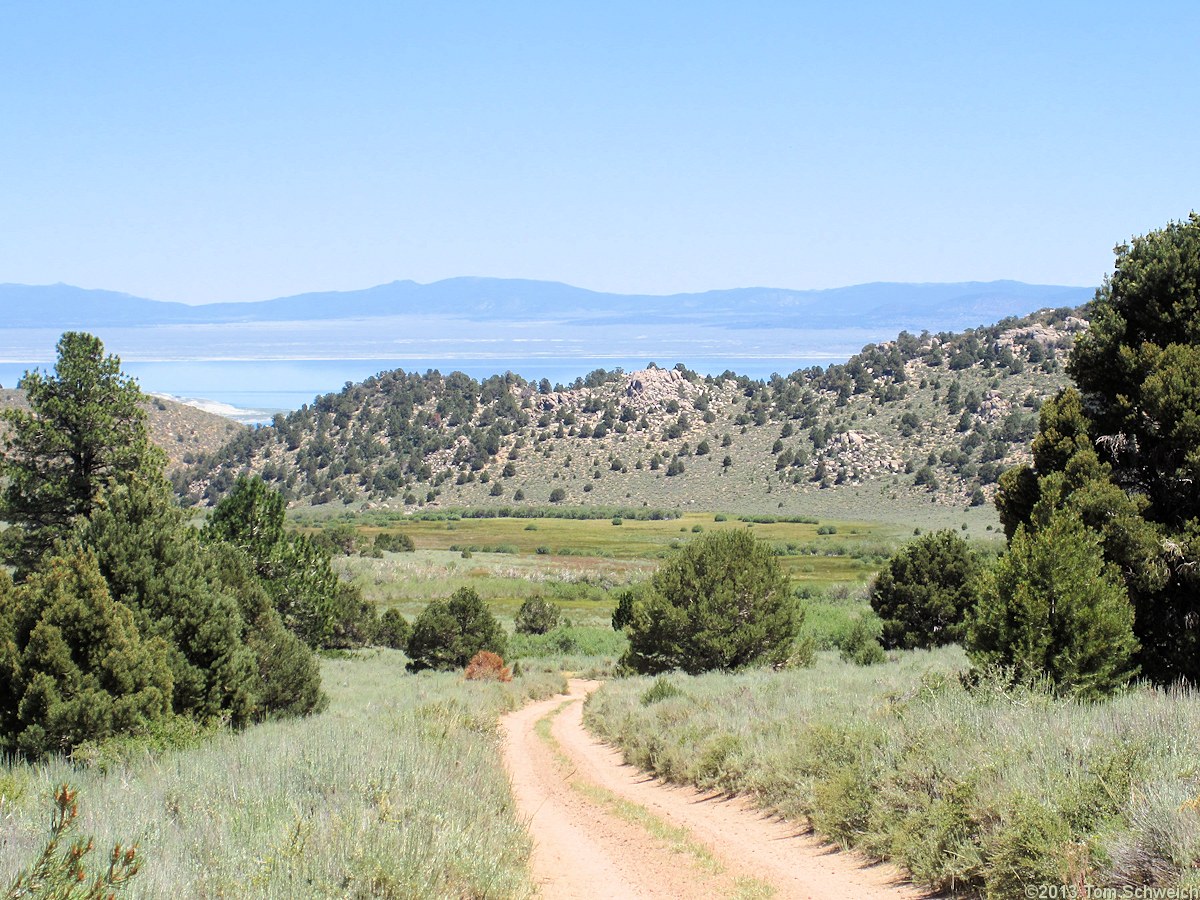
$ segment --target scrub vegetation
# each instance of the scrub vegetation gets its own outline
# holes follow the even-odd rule
[[[674,781],[718,791],[747,794],[765,808],[809,823],[829,840],[902,863],[917,882],[943,889],[1004,899],[1022,895],[1025,885],[1170,886],[1200,888],[1200,812],[1193,736],[1200,727],[1200,699],[1191,688],[1159,689],[1145,686],[1099,704],[1058,697],[1044,682],[1013,688],[993,679],[960,680],[968,664],[959,648],[897,653],[888,664],[864,667],[822,653],[814,669],[628,678],[608,682],[586,703],[585,720],[598,735],[622,747],[627,761]]]
[[[0,884],[8,885],[43,849],[54,791],[66,781],[78,792],[78,833],[93,837],[102,856],[115,843],[136,844],[143,866],[122,897],[188,897],[325,898],[333,896],[526,898],[535,894],[525,868],[531,845],[523,825],[517,820],[498,756],[497,716],[531,698],[545,698],[566,687],[558,674],[531,670],[511,681],[464,682],[461,673],[406,675],[404,655],[389,650],[323,660],[321,677],[331,701],[320,715],[263,724],[244,731],[218,730],[185,749],[161,751],[134,739],[97,746],[85,762],[52,757],[37,763],[11,763],[0,771],[6,839],[0,847]]]

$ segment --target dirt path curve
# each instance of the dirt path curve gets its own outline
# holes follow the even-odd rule
[[[745,803],[664,783],[622,762],[620,753],[592,738],[582,725],[582,702],[600,683],[571,680],[569,694],[536,703],[502,717],[504,756],[520,813],[527,819],[535,844],[532,862],[533,875],[547,900],[598,900],[602,898],[781,898],[852,898],[856,900],[920,898],[927,895],[906,884],[895,867],[867,864],[853,854],[839,852],[785,822],[765,816]]]

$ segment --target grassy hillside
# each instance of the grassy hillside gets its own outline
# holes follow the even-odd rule
[[[628,373],[598,370],[568,386],[528,382],[512,373],[477,382],[462,374],[386,372],[275,420],[272,427],[239,433],[232,442],[175,479],[182,494],[196,502],[216,502],[240,473],[254,472],[304,504],[361,503],[394,508],[507,506],[550,503],[704,509],[908,520],[914,505],[930,504],[954,511],[948,525],[966,509],[984,507],[1000,470],[1026,458],[1040,403],[1066,383],[1062,367],[1074,336],[1087,324],[1066,308],[955,335],[901,334],[896,341],[867,347],[845,365],[805,370],[759,382],[733,373],[704,378],[680,365]]]
[[[193,464],[196,459],[215,453],[247,428],[224,417],[164,398],[152,397],[147,400],[148,426],[151,440],[167,454],[169,473]],[[0,389],[0,409],[12,407],[27,408],[24,392],[16,389]]]

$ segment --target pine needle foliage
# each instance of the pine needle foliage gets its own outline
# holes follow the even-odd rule
[[[75,827],[78,814],[77,792],[64,783],[54,794],[55,809],[52,816],[49,839],[38,858],[30,868],[17,876],[5,895],[5,900],[112,900],[139,872],[141,865],[136,844],[128,847],[116,844],[111,851],[107,868],[95,875],[89,875],[84,861],[94,848],[94,840],[77,838],[64,848],[63,844]]]
[[[5,534],[6,558],[22,572],[32,569],[42,555],[70,530],[72,523],[94,510],[107,483],[125,483],[135,472],[162,468],[165,457],[149,443],[145,422],[144,397],[135,381],[121,373],[119,357],[105,354],[101,340],[89,334],[68,331],[58,342],[54,373],[27,372],[18,384],[26,393],[30,409],[9,408],[0,413],[9,430],[0,472],[8,480],[0,499],[0,517],[12,526]]]

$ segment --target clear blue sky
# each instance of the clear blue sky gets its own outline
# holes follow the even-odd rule
[[[558,280],[598,290],[661,293],[756,285],[811,289],[880,280],[935,281],[1008,279],[1095,285],[1111,267],[1113,244],[1200,209],[1200,5],[1190,2],[803,3],[799,2],[260,2],[64,2],[0,3],[0,282],[68,283],[184,302],[259,299],[313,290],[354,289],[388,281],[478,275]]]

